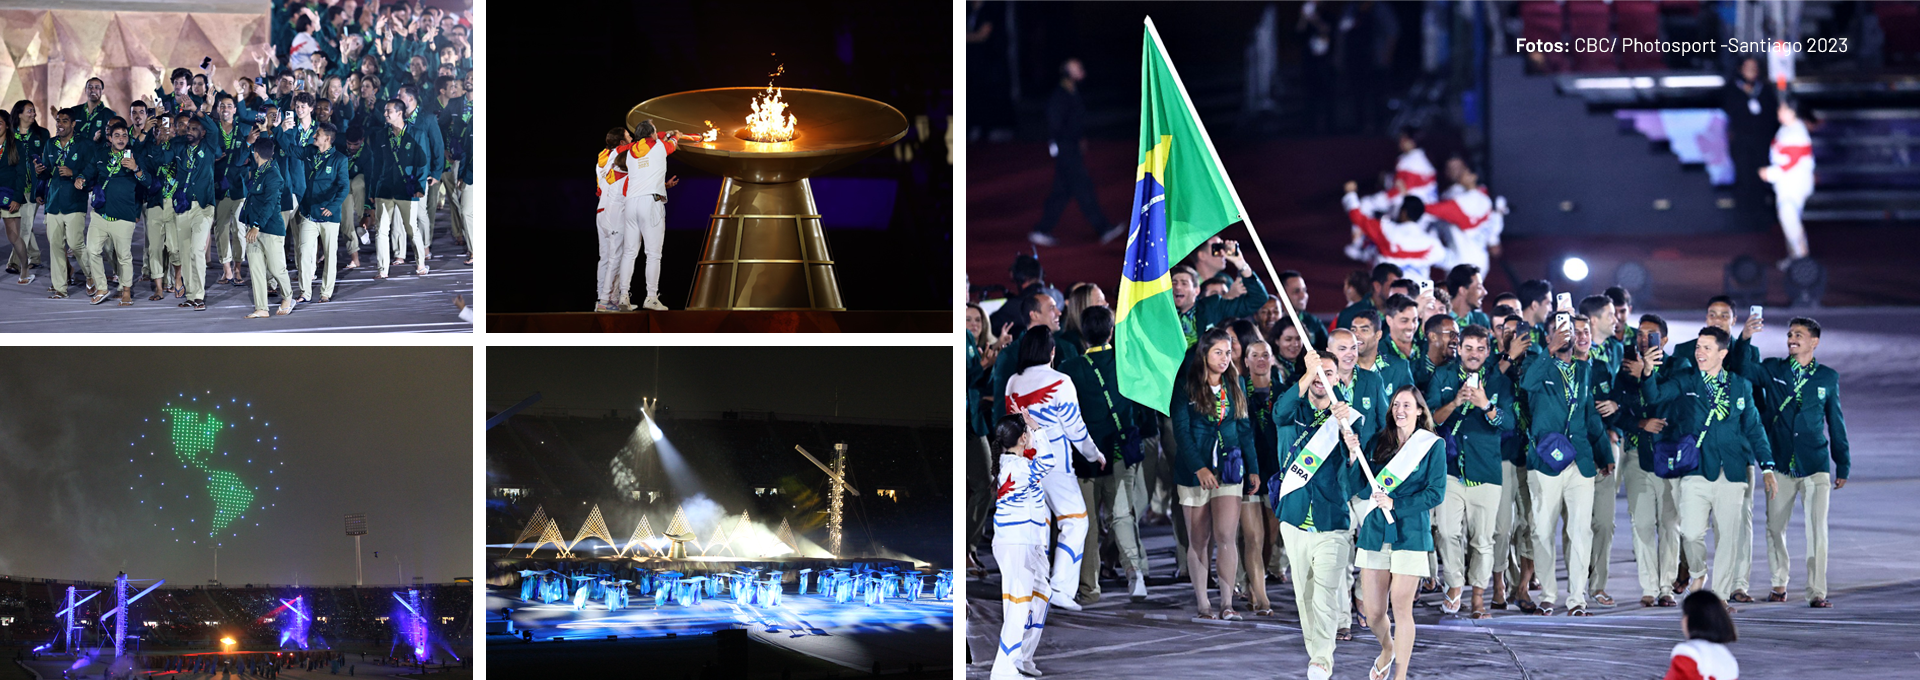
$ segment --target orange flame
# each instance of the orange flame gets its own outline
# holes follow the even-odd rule
[[[709,126],[709,130],[703,133],[703,142],[711,142],[716,141],[718,134],[718,130],[713,127],[712,121],[708,120],[704,123]]]
[[[796,135],[797,118],[786,112],[787,105],[782,99],[780,90],[775,89],[770,83],[766,94],[756,96],[752,102],[753,114],[745,118],[748,125],[748,137],[754,141],[765,142],[783,142],[792,140]]]

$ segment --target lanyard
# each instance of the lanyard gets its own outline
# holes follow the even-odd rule
[[[1789,360],[1794,375],[1794,381],[1791,394],[1785,405],[1791,405],[1800,401],[1803,389],[1815,371],[1817,365],[1817,361],[1802,365],[1795,360]]]
[[[1100,386],[1100,393],[1108,408],[1109,416],[1113,421],[1116,430],[1122,430],[1118,413],[1113,404],[1110,393],[1105,383],[1103,376],[1097,367],[1092,367],[1089,359],[1089,365],[1093,368],[1092,372]],[[1085,354],[1089,355],[1099,352],[1109,350],[1113,347],[1110,343],[1099,347],[1088,349]]]
[[[1567,421],[1570,426],[1577,407],[1578,399],[1578,387],[1575,381],[1576,375],[1576,367],[1570,362],[1561,361],[1556,358],[1555,360],[1560,373],[1563,378],[1565,385],[1563,390],[1564,396],[1568,403],[1568,411]]]
[[[1727,419],[1729,412],[1727,398],[1726,374],[1723,370],[1717,378],[1702,373],[1701,378],[1710,392],[1710,398],[1713,403],[1706,416],[1700,437],[1703,442],[1708,431],[1716,421]]]
[[[1217,387],[1214,409],[1215,421],[1224,423],[1231,409],[1231,404],[1230,399],[1224,384]]]

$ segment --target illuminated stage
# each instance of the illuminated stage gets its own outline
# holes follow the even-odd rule
[[[931,671],[950,667],[949,647],[953,630],[954,601],[925,598],[913,603],[896,597],[870,607],[858,600],[839,605],[824,595],[785,593],[778,607],[741,606],[726,598],[708,599],[695,606],[654,605],[651,599],[634,599],[634,607],[613,612],[595,604],[578,611],[567,603],[526,602],[504,589],[490,589],[487,601],[490,660],[492,664],[511,663],[517,651],[530,648],[513,643],[525,632],[542,649],[549,643],[571,645],[575,641],[623,638],[703,635],[731,629],[744,629],[753,639],[861,672],[874,668],[899,669],[915,663]],[[509,607],[513,635],[496,633],[504,628],[500,612]]]

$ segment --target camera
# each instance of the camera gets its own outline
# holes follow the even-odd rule
[[[1215,242],[1210,245],[1210,253],[1213,255],[1222,255],[1226,250],[1224,242]]]

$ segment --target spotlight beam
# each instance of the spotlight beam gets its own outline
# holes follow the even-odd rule
[[[486,429],[492,429],[520,411],[540,401],[543,397],[542,393],[536,392],[531,396],[509,408],[500,412],[486,421]]]
[[[835,473],[827,466],[822,463],[798,444],[794,448],[811,462],[818,467],[833,480],[840,483],[849,492],[856,496],[860,496],[860,493],[850,484],[839,475]]]
[[[126,601],[128,605],[138,600],[164,584],[164,578]],[[116,614],[121,612],[121,608],[117,608],[104,615],[100,620],[104,621],[111,618]]]

